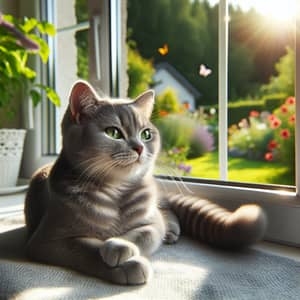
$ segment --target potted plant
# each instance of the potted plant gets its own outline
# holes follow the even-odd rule
[[[33,18],[27,18],[17,19],[10,15],[3,15],[0,11],[0,111],[5,118],[10,119],[15,115],[16,110],[20,108],[21,104],[28,99],[32,100],[33,106],[36,106],[42,99],[44,93],[51,102],[56,105],[60,105],[60,101],[58,96],[54,90],[47,86],[36,82],[37,73],[30,65],[29,61],[32,57],[38,56],[44,64],[48,61],[49,51],[49,47],[41,35],[55,35],[55,30],[54,26],[46,22],[40,22]],[[26,130],[22,129],[0,129],[0,188],[15,186],[17,181],[23,149],[24,141]],[[0,120],[0,126],[3,127],[3,120]]]

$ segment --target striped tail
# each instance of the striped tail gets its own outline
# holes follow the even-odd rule
[[[169,194],[167,200],[173,211],[177,216],[179,220],[182,232],[199,240],[204,241],[212,245],[224,248],[237,248],[246,247],[262,239],[266,230],[267,220],[263,211],[258,205],[243,205],[235,211],[231,212],[207,200],[189,196]]]

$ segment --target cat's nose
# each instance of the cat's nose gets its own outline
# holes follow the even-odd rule
[[[141,154],[143,150],[143,146],[141,145],[135,145],[133,148],[133,150],[137,152],[139,156],[140,154],[141,156]]]

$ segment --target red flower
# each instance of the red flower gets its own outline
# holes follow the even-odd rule
[[[164,110],[160,110],[162,111],[159,111],[159,115],[162,117],[166,116],[167,114],[168,116],[168,112]]]
[[[249,115],[251,117],[259,117],[260,113],[258,111],[252,110]]]
[[[268,118],[269,122],[271,122],[275,120],[276,118],[276,116],[272,114],[273,115],[269,115]]]
[[[282,129],[280,132],[280,136],[284,139],[288,139],[290,136],[291,135],[289,130],[287,129]]]
[[[289,119],[289,123],[292,124],[296,123],[295,122],[295,115],[291,115]]]
[[[273,159],[273,154],[271,152],[267,152],[265,155],[265,160],[270,161],[274,160]]]
[[[268,144],[268,150],[272,151],[274,149],[278,146],[278,144],[275,140],[271,140]]]
[[[274,129],[278,128],[281,124],[282,123],[280,119],[274,116],[273,120],[271,122],[270,126],[273,130]]]
[[[280,108],[282,113],[287,113],[288,111],[288,109],[286,105],[282,105]]]
[[[295,97],[291,97],[293,96],[289,97],[286,99],[285,104],[290,105],[294,105],[296,100]]]

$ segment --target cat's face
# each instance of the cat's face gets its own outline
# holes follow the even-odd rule
[[[154,100],[154,95],[152,91],[147,92],[139,97],[133,102],[117,100],[110,100],[98,99],[91,87],[84,82],[78,82],[73,88],[70,98],[70,103],[69,108],[65,115],[62,126],[63,134],[63,147],[69,161],[82,171],[86,173],[86,178],[96,176],[99,180],[108,181],[121,181],[141,179],[145,174],[152,173],[153,168],[160,146],[160,140],[158,131],[150,121],[151,114]]]

